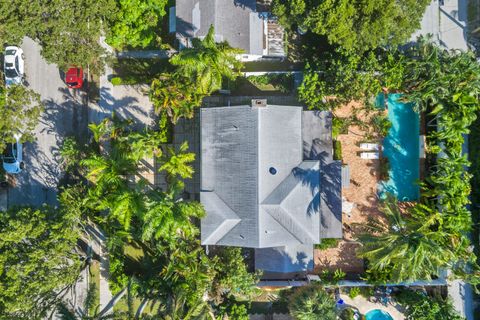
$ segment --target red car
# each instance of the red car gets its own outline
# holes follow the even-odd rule
[[[69,68],[66,74],[66,78],[65,81],[67,85],[68,89],[69,88],[75,89],[82,88],[83,84],[83,69],[81,68],[76,67],[73,67]]]

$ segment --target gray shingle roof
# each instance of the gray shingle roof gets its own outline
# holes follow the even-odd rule
[[[262,280],[271,280],[303,278],[306,272],[313,270],[314,266],[313,245],[301,245],[297,246],[291,246],[255,249],[255,270],[262,270]]]
[[[320,218],[320,238],[342,238],[343,234],[342,229],[341,182],[341,161],[337,161],[333,160],[332,147],[333,149],[332,136],[332,115],[330,112],[306,111],[303,114],[303,122],[302,133],[304,148],[304,159],[315,160],[320,161],[320,183],[319,192],[314,202],[314,206],[319,206]]]
[[[237,106],[233,107],[205,108],[200,109],[201,135],[201,187],[200,199],[207,211],[207,216],[201,220],[202,244],[221,245],[260,248],[319,243],[325,233],[330,237],[341,232],[341,194],[337,192],[335,163],[331,159],[331,120],[328,113],[321,114],[305,111],[300,107],[280,106],[271,106],[255,108],[248,106]],[[340,211],[340,225],[335,217],[338,200]],[[326,158],[331,167],[322,167]],[[340,228],[332,232],[330,228]],[[328,189],[322,188],[323,183]]]
[[[184,38],[205,37],[211,24],[215,27],[216,41],[228,41],[231,46],[242,49],[248,54],[263,55],[263,20],[256,11],[256,0],[176,0],[176,27],[177,35]]]

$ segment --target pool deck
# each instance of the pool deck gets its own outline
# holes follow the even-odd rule
[[[389,313],[394,320],[404,320],[405,318],[403,312],[403,308],[398,303],[394,302],[385,306],[383,304],[379,303],[372,302],[360,295],[352,299],[347,295],[341,293],[340,298],[343,299],[346,305],[352,306],[357,308],[361,314],[365,314],[370,311],[375,309],[379,309]]]
[[[352,209],[350,213],[343,212],[342,220],[343,224],[344,238],[337,247],[325,250],[314,249],[315,272],[320,274],[324,270],[328,270],[332,271],[340,269],[348,273],[362,273],[364,270],[364,262],[356,256],[356,250],[360,247],[359,243],[355,241],[357,233],[357,225],[365,224],[369,217],[379,221],[383,221],[383,215],[379,209],[379,202],[377,194],[379,160],[368,160],[360,158],[359,153],[362,151],[359,146],[360,142],[365,142],[367,133],[364,128],[357,125],[352,125],[349,129],[349,133],[339,135],[337,140],[341,141],[342,149],[343,163],[349,165],[350,169],[350,184],[348,188],[342,189],[342,195],[346,201],[352,204]],[[367,123],[372,115],[368,115],[361,111],[363,107],[361,104],[353,102],[335,109],[335,116],[342,118],[349,118],[353,113],[357,113],[359,119]],[[380,137],[374,137],[376,142],[380,143]]]

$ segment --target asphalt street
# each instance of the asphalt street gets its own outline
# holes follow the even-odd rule
[[[44,204],[56,205],[57,201],[56,197],[59,183],[63,175],[60,163],[59,149],[65,137],[70,136],[87,137],[88,113],[86,95],[80,91],[75,91],[66,87],[61,73],[56,65],[48,64],[40,55],[41,47],[30,38],[25,38],[21,47],[24,51],[25,59],[25,69],[27,86],[40,94],[45,107],[39,123],[35,130],[35,141],[24,143],[24,156],[25,168],[20,174],[16,175],[16,185],[8,190],[8,207],[23,204],[28,204],[36,206]]]

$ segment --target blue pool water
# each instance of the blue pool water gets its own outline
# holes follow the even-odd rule
[[[386,312],[379,309],[375,309],[366,313],[366,320],[393,320],[393,319],[390,314],[389,314]]]
[[[420,193],[419,187],[417,183],[419,178],[419,115],[412,109],[412,103],[406,103],[399,101],[402,94],[389,94],[387,102],[388,104],[388,117],[392,124],[387,137],[385,137],[383,144],[383,155],[387,157],[390,163],[389,180],[381,182],[379,188],[380,197],[384,198],[387,192],[393,194],[401,201],[418,200]]]

